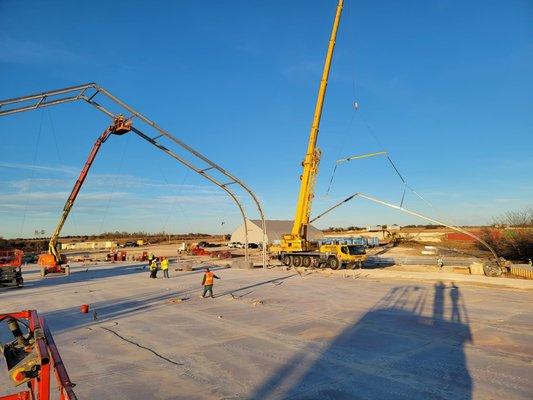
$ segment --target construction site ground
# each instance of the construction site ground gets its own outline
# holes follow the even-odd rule
[[[0,289],[0,313],[35,308],[46,317],[80,399],[408,399],[533,399],[533,281],[457,274],[442,271],[420,272],[378,268],[349,271],[295,271],[282,268],[243,270],[216,266],[215,299],[200,299],[202,271],[176,271],[176,262],[171,262],[170,279],[149,279],[145,263],[73,265],[71,277],[51,276],[41,280],[37,266],[27,266],[25,272],[26,286],[22,289]],[[3,365],[0,375],[0,394],[14,393]],[[81,304],[90,304],[90,314],[80,313]],[[200,267],[200,258],[181,260]],[[219,260],[224,265],[231,261]]]

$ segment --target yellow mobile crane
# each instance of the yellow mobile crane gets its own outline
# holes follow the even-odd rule
[[[298,267],[325,266],[335,269],[345,266],[355,267],[361,266],[366,257],[364,246],[358,245],[348,245],[336,243],[318,246],[308,241],[307,236],[307,230],[310,218],[312,202],[314,195],[314,186],[321,155],[320,149],[316,145],[330,68],[338,29],[344,1],[339,0],[336,9],[336,13],[330,38],[313,118],[306,155],[302,163],[303,169],[293,228],[291,233],[282,235],[280,244],[271,246],[270,251],[276,255],[285,265]]]

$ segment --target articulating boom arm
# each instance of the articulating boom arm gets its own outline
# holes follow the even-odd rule
[[[102,144],[106,141],[110,134],[114,134],[121,135],[130,131],[131,129],[131,122],[125,120],[124,116],[119,116],[114,119],[113,124],[104,131],[96,141],[92,148],[68,199],[65,204],[62,215],[55,230],[50,239],[49,246],[48,244],[49,253],[53,255],[57,264],[62,264],[61,256],[57,247],[57,241],[64,224],[70,212],[80,190],[85,180],[95,158]]]
[[[311,210],[313,195],[314,197],[314,185],[320,160],[320,151],[316,146],[319,130],[322,112],[327,86],[331,63],[338,29],[344,1],[339,0],[337,6],[335,18],[330,38],[323,71],[317,99],[311,128],[307,150],[303,164],[303,169],[293,228],[291,234],[284,236],[284,241],[291,241],[298,247],[306,248],[307,231]]]

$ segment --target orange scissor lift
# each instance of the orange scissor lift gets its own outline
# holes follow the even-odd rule
[[[15,286],[22,287],[23,283],[21,268],[24,253],[20,250],[0,250],[0,286]]]
[[[43,317],[39,316],[34,309],[20,312],[0,314],[0,322],[6,323],[14,338],[11,342],[0,344],[2,352],[5,358],[10,378],[15,387],[26,384],[26,388],[20,392],[0,397],[0,400],[49,400],[53,399],[66,400],[78,400],[72,389],[75,385],[71,382],[51,333]],[[55,376],[56,385],[52,385],[51,375]]]

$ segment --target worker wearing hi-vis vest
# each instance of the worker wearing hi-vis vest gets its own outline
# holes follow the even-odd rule
[[[169,278],[168,268],[169,266],[169,262],[167,258],[165,257],[163,257],[160,264],[161,264],[161,268],[163,272],[165,278]]]
[[[157,278],[157,271],[158,269],[156,259],[153,259],[149,266],[150,272],[150,278]]]
[[[202,283],[204,287],[203,293],[201,297],[204,298],[209,291],[211,298],[214,298],[213,291],[213,287],[214,279],[221,279],[209,270],[209,269],[210,268],[206,268]]]

